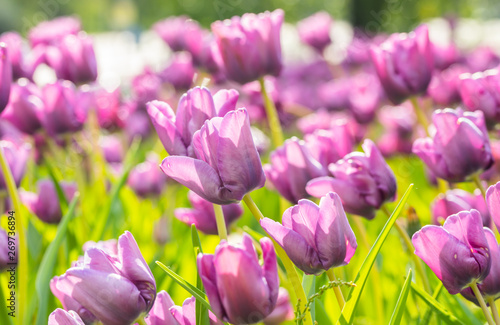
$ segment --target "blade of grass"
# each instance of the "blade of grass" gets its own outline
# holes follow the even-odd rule
[[[423,320],[421,324],[424,325],[428,324],[431,318],[433,312],[432,308],[429,308],[424,315]],[[438,286],[436,287],[432,296],[432,298],[437,299],[439,295],[444,287],[442,283],[443,282],[439,282]]]
[[[410,291],[410,287],[412,276],[412,271],[411,268],[408,272],[407,277],[405,281],[401,291],[397,302],[391,318],[389,323],[390,325],[395,324],[400,324],[404,312],[406,308],[406,304],[408,296]]]
[[[410,185],[399,202],[396,208],[387,222],[370,250],[363,263],[354,281],[357,287],[353,287],[350,291],[348,297],[337,324],[352,324],[354,319],[354,313],[366,283],[369,274],[377,256],[391,229],[404,206],[413,188],[413,184]]]
[[[47,156],[44,160],[45,165],[47,169],[49,176],[51,179],[55,187],[60,205],[61,205],[61,208],[67,208],[68,206],[68,202],[65,195],[63,190],[59,183],[59,181],[55,173],[51,163],[48,158]]]
[[[37,274],[35,283],[39,304],[36,323],[38,325],[46,324],[48,316],[48,300],[50,279],[52,278],[59,248],[66,234],[68,228],[69,222],[73,219],[76,206],[80,194],[76,192],[66,214],[62,219],[60,223],[54,240],[49,245],[44,255]]]

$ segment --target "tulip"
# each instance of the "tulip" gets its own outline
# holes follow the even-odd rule
[[[496,183],[496,184],[489,187],[486,192],[486,203],[492,219],[498,230],[499,228],[500,230],[500,213],[497,211],[500,211],[500,182]]]
[[[464,210],[468,210],[475,209],[479,211],[482,217],[483,225],[485,227],[491,227],[491,218],[481,191],[478,189],[472,194],[460,189],[453,189],[441,194],[435,199],[431,205],[432,219],[435,225],[439,225],[449,216]]]
[[[32,47],[40,44],[45,45],[54,45],[60,42],[65,37],[68,35],[76,35],[80,32],[81,28],[81,24],[80,20],[74,17],[69,16],[65,17],[59,17],[50,21],[44,21],[39,24],[30,30],[28,37]]]
[[[169,309],[175,305],[169,294],[163,290],[159,292],[158,291],[154,304],[149,312],[149,315],[145,319],[146,325],[178,325],[175,319],[172,315]]]
[[[441,105],[450,105],[460,101],[460,97],[459,88],[460,80],[459,76],[467,71],[466,67],[462,65],[454,65],[442,71],[436,71],[432,78],[428,88],[427,92],[435,102]]]
[[[332,23],[332,20],[329,14],[325,12],[318,12],[298,22],[297,25],[299,36],[302,42],[312,47],[321,54],[322,54],[327,46],[331,43],[331,39],[329,35]]]
[[[52,312],[49,316],[48,325],[84,325],[84,323],[78,314],[72,310],[68,311],[58,308],[56,310]]]
[[[306,192],[315,197],[321,197],[331,191],[335,192],[340,196],[344,208],[347,212],[371,219],[375,216],[376,210],[380,208],[385,202],[394,200],[397,188],[396,180],[394,174],[385,161],[379,150],[371,140],[367,139],[362,146],[366,153],[354,152],[350,153],[336,163],[329,166],[329,170],[333,177],[322,177],[314,179],[307,183]]]
[[[99,139],[99,145],[102,150],[104,158],[106,162],[112,164],[121,163],[123,159],[124,155],[122,143],[118,136],[114,135],[109,135],[105,136],[101,136]]]
[[[383,90],[377,77],[370,73],[361,73],[351,78],[350,89],[348,97],[348,108],[358,123],[365,124],[369,123],[374,119],[376,110],[379,106],[379,102],[383,97]]]
[[[112,91],[110,91],[103,89],[99,89],[94,92],[94,103],[97,115],[98,122],[100,127],[108,130],[112,130],[123,127],[125,118],[127,114],[126,107],[121,106],[121,96],[119,88],[117,88]]]
[[[9,101],[10,92],[12,79],[12,69],[11,64],[9,59],[8,50],[5,44],[0,42],[0,114],[4,110],[7,105]]]
[[[485,279],[489,272],[491,264],[491,260],[488,242],[483,227],[480,213],[475,209],[470,211],[463,211],[448,217],[442,227],[431,225],[425,226],[413,235],[412,242],[415,248],[415,254],[421,258],[431,269],[441,281],[450,294],[456,294],[475,281],[480,282]]]
[[[171,62],[169,66],[159,73],[159,77],[165,82],[169,83],[178,91],[182,90],[189,89],[193,83],[193,80],[195,75],[195,71],[192,60],[191,55],[187,53],[180,53],[175,55]]]
[[[433,173],[438,177],[451,182],[458,182],[463,181],[469,176],[477,172],[488,169],[493,163],[488,134],[485,127],[483,114],[481,111],[469,112],[464,112],[460,109],[446,109],[435,111],[432,119],[435,130],[433,138],[428,137],[418,139],[414,142],[412,150],[416,155],[420,157]]]
[[[184,156],[169,156],[163,160],[161,167],[165,174],[190,189],[203,198],[213,203],[223,205],[237,202],[242,200],[243,196],[253,190],[264,186],[265,178],[259,155],[253,142],[247,110],[243,108],[227,113],[223,118],[217,117],[207,120],[201,129],[194,133],[192,142],[194,152],[197,159]]]
[[[237,91],[233,90],[221,90],[213,96],[207,88],[201,87],[195,87],[182,96],[178,105],[176,115],[171,107],[167,103],[159,101],[153,101],[147,104],[147,109],[148,113],[161,141],[167,152],[171,155],[175,155],[195,157],[192,145],[193,134],[200,129],[206,121],[216,116],[223,116],[229,111],[234,110],[238,96]]]
[[[218,234],[215,213],[212,204],[190,190],[187,197],[194,209],[182,208],[175,209],[174,214],[177,219],[189,225],[195,224],[197,229],[207,234]],[[242,215],[243,211],[240,205],[236,204],[230,204],[222,206],[226,226],[228,226]]]
[[[134,138],[146,139],[151,133],[151,124],[149,119],[147,113],[139,109],[138,110],[136,105],[127,117],[125,121],[124,129],[128,139],[129,145]],[[128,104],[134,106],[133,102]]]
[[[139,164],[131,170],[128,178],[127,183],[139,197],[143,198],[155,196],[159,196],[165,187],[167,179],[158,166],[159,158],[156,154],[150,152],[145,162]]]
[[[156,100],[159,96],[162,81],[161,78],[148,67],[146,67],[142,73],[134,77],[132,81],[132,92],[136,101],[140,107],[147,104],[149,101]]]
[[[154,278],[138,247],[134,238],[130,232],[126,232],[118,238],[118,255],[111,255],[96,247],[87,250],[81,264],[70,268],[63,275],[54,277],[49,284],[53,293],[62,303],[65,310],[75,310],[86,324],[98,320],[105,324],[114,325],[132,324],[143,313],[147,313],[153,305],[156,295],[156,286]]]
[[[350,131],[347,121],[339,121],[328,130],[318,130],[311,134],[307,134],[304,136],[305,144],[314,159],[315,158],[326,170],[329,164],[335,163],[353,150],[355,140]]]
[[[11,63],[12,69],[12,75],[13,79],[26,78],[31,79],[33,72],[30,67],[28,67],[25,61],[22,51],[23,40],[21,36],[16,32],[10,31],[12,32],[7,32],[0,35],[0,43],[4,42],[9,50],[9,58]]]
[[[280,36],[280,31],[284,16],[284,12],[279,8],[271,13],[267,12],[259,14],[247,13],[240,17],[234,17],[230,20],[220,21],[213,22],[211,26],[215,39],[216,46],[213,47],[213,53],[214,59],[220,68],[228,78],[241,84],[256,80],[268,74],[275,76],[279,75],[282,67]]]
[[[377,145],[384,156],[389,156],[398,153],[403,153],[407,154],[411,153],[412,146],[413,142],[412,138],[413,134],[413,130],[416,120],[413,109],[407,106],[384,106],[379,113],[379,118],[380,122],[386,131],[378,141]]]
[[[297,205],[289,208],[284,212],[282,219],[282,225],[266,217],[260,221],[262,227],[284,250],[297,267],[306,273],[317,275],[334,267],[347,265],[354,254],[357,246],[356,239],[347,219],[338,194],[330,192],[320,199],[319,207],[314,202],[304,199],[299,201]]]
[[[494,68],[500,64],[500,58],[490,47],[484,46],[480,46],[467,55],[465,59],[466,63],[469,67],[472,73],[479,72]]]
[[[285,141],[283,145],[271,153],[270,158],[270,164],[265,165],[264,169],[267,177],[275,189],[285,198],[292,203],[296,203],[301,199],[307,197],[306,186],[307,182],[318,177],[327,175],[326,169],[313,156],[309,151],[304,141],[298,139],[294,137]]]
[[[7,136],[2,140],[0,140],[0,146],[4,152],[5,156],[13,177],[17,188],[20,184],[22,179],[25,173],[30,151],[30,146],[26,143],[20,142],[18,138],[11,138]],[[7,188],[5,182],[4,174],[0,172],[0,190],[6,190]]]
[[[47,223],[54,224],[59,223],[62,217],[62,213],[56,188],[51,180],[47,179],[42,179],[37,184],[37,193],[27,192],[21,192],[21,200],[28,208],[35,215],[41,220]],[[77,190],[77,184],[73,182],[61,182],[60,185],[66,199],[69,203]]]
[[[32,83],[26,79],[23,78],[12,84],[9,102],[7,106],[0,117],[8,121],[21,131],[28,134],[34,134],[41,126],[41,119],[43,112],[43,102],[41,98],[41,93],[34,83]]]
[[[289,321],[294,319],[294,311],[293,307],[290,302],[290,298],[286,289],[280,287],[277,301],[276,306],[272,312],[262,321],[266,325],[278,325],[284,322]]]
[[[153,29],[168,45],[173,51],[187,51],[191,53],[198,53],[201,49],[203,41],[204,33],[202,29],[196,21],[192,20],[185,16],[179,16],[177,17],[171,17],[158,22],[154,24]]]
[[[371,48],[371,54],[372,60],[383,87],[389,99],[396,105],[401,103],[409,97],[420,94],[425,92],[431,79],[434,64],[433,61],[432,48],[429,38],[428,29],[426,25],[422,25],[409,34],[394,34],[387,40],[379,46]]]
[[[259,265],[258,258],[250,237],[244,233],[242,245],[233,245],[223,241],[217,246],[214,255],[199,254],[197,260],[198,270],[213,312],[218,318],[236,325],[241,324],[249,324],[261,321],[272,312],[277,302],[279,287],[279,282],[276,257],[271,240],[265,237],[260,240],[262,250],[263,266]]]
[[[185,300],[182,307],[178,306],[171,306],[170,311],[177,323],[175,324],[184,325],[197,325],[196,318],[196,300],[193,296]],[[223,325],[211,311],[208,311],[209,317],[209,321],[210,325]],[[163,325],[163,323],[157,325]]]
[[[454,43],[451,43],[447,45],[443,45],[432,43],[432,51],[434,59],[434,65],[437,70],[445,70],[453,64],[458,62],[460,58],[460,51]]]

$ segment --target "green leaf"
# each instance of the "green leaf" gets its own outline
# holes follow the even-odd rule
[[[445,323],[450,324],[454,324],[465,325],[463,323],[447,310],[437,301],[431,296],[427,293],[421,289],[415,284],[411,282],[411,288],[429,307],[433,309],[433,310]]]
[[[412,271],[411,268],[408,272],[406,280],[404,283],[394,310],[389,324],[400,324],[405,309],[408,296],[410,291],[410,287],[412,276]]]
[[[392,227],[407,201],[413,187],[413,184],[410,185],[399,202],[396,208],[380,233],[365,259],[354,281],[357,287],[353,287],[350,291],[345,305],[337,322],[339,324],[352,324],[354,319],[354,314],[361,295],[366,284],[368,276],[371,270],[376,258]]]
[[[421,325],[427,325],[429,322],[431,318],[433,310],[431,309],[433,308],[429,308],[424,315]],[[444,287],[441,281],[439,283],[435,289],[432,296],[436,300]]]
[[[207,309],[211,310],[211,308],[209,304],[204,298],[205,294],[197,288],[188,282],[169,268],[162,263],[156,260],[156,264],[162,268],[174,281],[195,297],[197,301],[203,304]]]
[[[65,236],[68,229],[69,222],[73,219],[76,206],[80,193],[76,192],[70,204],[67,212],[60,222],[55,238],[49,245],[44,255],[36,276],[35,285],[38,297],[39,304],[36,325],[46,324],[48,316],[48,309],[49,284],[53,275],[54,267],[56,264],[58,250]]]
[[[209,317],[207,308],[201,303],[196,300],[195,304],[196,316],[196,325],[209,325]],[[195,261],[196,261],[198,254],[203,252],[200,239],[197,230],[196,225],[192,224],[191,227],[191,234],[192,240],[195,256]],[[203,292],[204,288],[200,277],[198,272],[197,276],[196,285],[199,290]],[[206,295],[203,295],[204,300]]]
[[[62,210],[63,207],[66,208],[68,207],[68,202],[63,190],[59,183],[58,179],[56,176],[51,164],[47,158],[45,158],[45,165],[49,174],[50,177],[55,187],[60,205]]]
[[[304,274],[302,280],[302,285],[304,289],[304,291],[307,297],[310,297],[315,294],[316,288],[316,276],[314,275]],[[316,320],[315,315],[315,303],[312,303],[310,307],[310,311],[313,321]]]

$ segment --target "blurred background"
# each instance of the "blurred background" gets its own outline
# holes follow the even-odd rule
[[[293,23],[323,9],[330,13],[334,19],[349,21],[354,26],[363,28],[370,33],[383,32],[408,31],[412,29],[421,21],[434,17],[460,17],[484,20],[500,17],[500,1],[496,0],[321,0],[203,0],[84,0],[0,0],[0,33],[9,30],[16,30],[25,35],[29,29],[44,20],[49,20],[57,16],[76,14],[81,18],[84,30],[91,33],[113,30],[128,30],[137,33],[151,27],[154,22],[172,15],[187,15],[196,20],[206,27],[216,20],[228,18],[248,12],[259,12],[281,8],[285,10],[287,21]]]

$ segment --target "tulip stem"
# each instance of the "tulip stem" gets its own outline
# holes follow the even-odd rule
[[[405,243],[406,247],[407,245],[408,252],[416,267],[417,272],[421,279],[425,289],[428,293],[432,292],[427,276],[423,267],[421,261],[414,253],[414,247],[410,238],[407,232],[402,228],[400,224],[396,221],[394,224],[394,226]],[[385,205],[380,208],[389,218],[391,214]]]
[[[139,324],[140,325],[147,325],[147,323],[145,321],[143,316],[142,315],[138,318],[137,318],[135,322]]]
[[[287,276],[291,283],[297,298],[302,304],[307,304],[308,300],[294,265],[285,252],[281,246],[271,237],[274,246],[277,254],[281,260],[286,272]],[[246,194],[243,198],[243,201],[260,224],[260,220],[264,218],[262,213],[253,200],[250,196],[250,194]],[[304,318],[304,325],[313,325],[312,318],[309,312],[306,311],[306,315]]]
[[[474,293],[480,305],[484,315],[489,325],[495,325],[495,324],[490,313],[489,312],[485,302],[477,286],[476,280],[470,284],[470,286]]]
[[[500,317],[498,313],[498,310],[495,304],[495,301],[493,297],[488,297],[486,301],[490,306],[494,319],[496,325],[500,325]]]
[[[269,124],[273,146],[275,148],[280,146],[283,144],[284,140],[283,134],[276,107],[273,101],[270,99],[265,87],[265,82],[262,76],[259,81],[265,109]]]
[[[472,179],[475,184],[480,190],[484,199],[486,199],[486,191],[480,179],[479,174],[480,173],[475,173],[474,175],[473,173]]]
[[[17,296],[18,298],[17,303],[19,319],[19,324],[24,324],[24,315],[21,309],[27,307],[25,300],[27,296],[26,293],[26,286],[28,282],[27,272],[28,270],[28,259],[26,245],[26,241],[22,216],[21,206],[16,184],[15,183],[13,176],[5,155],[3,147],[0,146],[0,166],[3,174],[8,193],[11,198],[14,210],[15,224],[17,231],[19,247],[19,251],[18,262],[16,270],[19,274],[19,278],[17,282]]]
[[[428,120],[425,114],[419,104],[416,96],[413,96],[409,98],[413,106],[415,114],[417,118],[418,123],[424,128],[427,135],[429,136],[429,132],[428,128],[429,124]]]
[[[339,286],[333,286],[333,289],[339,306],[341,311],[343,309],[345,304],[345,300],[343,296],[342,292]],[[330,268],[330,269],[326,271],[326,273],[328,277],[331,282],[335,282],[338,280],[337,279],[334,273],[334,268]]]
[[[218,233],[220,240],[227,240],[227,232],[226,225],[222,208],[222,206],[217,204],[213,204],[213,209],[214,209],[217,227]]]

